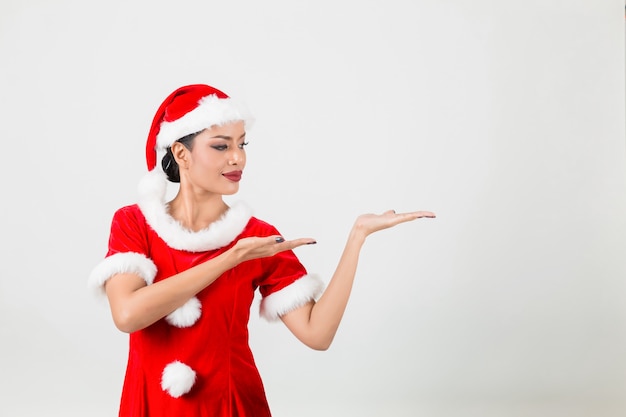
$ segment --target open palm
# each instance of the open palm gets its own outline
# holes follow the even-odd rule
[[[393,210],[388,210],[381,214],[364,214],[359,216],[356,221],[355,226],[358,230],[362,231],[366,236],[375,232],[395,226],[401,223],[415,220],[419,218],[434,218],[435,214],[428,211],[420,211],[401,213],[397,213]]]

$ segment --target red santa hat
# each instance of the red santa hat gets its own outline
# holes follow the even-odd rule
[[[146,159],[148,170],[154,170],[157,160],[157,151],[165,150],[178,140],[190,134],[198,132],[210,127],[236,121],[245,121],[246,128],[250,128],[253,121],[251,115],[243,104],[235,101],[223,92],[213,87],[202,84],[182,86],[170,94],[162,103],[154,116],[146,144]]]

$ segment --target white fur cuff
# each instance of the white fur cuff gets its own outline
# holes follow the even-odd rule
[[[88,279],[89,287],[103,291],[103,287],[106,281],[116,274],[121,273],[132,273],[136,274],[145,280],[146,284],[149,285],[153,282],[157,272],[157,268],[153,261],[142,254],[131,252],[114,254],[106,258],[97,265],[92,271]]]
[[[263,298],[260,304],[260,316],[269,321],[276,321],[283,315],[317,298],[323,291],[324,284],[318,276],[312,275],[305,275],[286,287]]]

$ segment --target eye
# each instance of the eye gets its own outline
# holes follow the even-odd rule
[[[229,147],[226,145],[212,145],[211,147],[219,151],[223,151],[227,149]]]
[[[247,143],[249,142],[244,142],[240,144],[239,147],[241,149],[242,149],[249,144]]]

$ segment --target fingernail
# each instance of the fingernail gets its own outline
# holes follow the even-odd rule
[[[313,242],[308,242],[307,245],[315,244],[318,242],[315,241],[311,241]]]
[[[275,240],[278,243],[284,242],[284,238],[282,237],[276,237]]]

